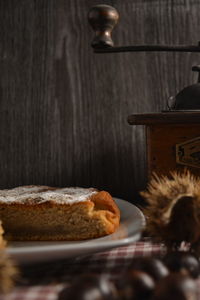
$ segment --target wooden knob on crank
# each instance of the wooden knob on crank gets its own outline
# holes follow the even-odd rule
[[[117,23],[119,18],[119,15],[117,11],[114,7],[107,5],[101,4],[95,6],[91,8],[88,14],[88,20],[91,26],[95,32],[95,36],[91,44],[93,48],[102,48],[113,47],[114,44],[112,40],[111,35],[113,29]]]

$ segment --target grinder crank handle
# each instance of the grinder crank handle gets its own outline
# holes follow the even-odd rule
[[[114,45],[111,35],[113,29],[117,23],[119,18],[119,15],[117,11],[114,7],[107,5],[101,4],[95,6],[91,8],[88,14],[88,20],[92,28],[95,32],[95,36],[91,44],[93,48],[104,48],[113,47]]]

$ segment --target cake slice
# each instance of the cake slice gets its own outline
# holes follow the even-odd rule
[[[2,220],[5,233],[5,238],[8,240],[28,241],[73,240],[81,240],[101,237],[113,233],[119,225],[120,219],[120,212],[115,202],[109,193],[104,191],[98,191],[92,188],[56,188],[45,186],[24,186],[6,190],[0,190],[0,219]]]

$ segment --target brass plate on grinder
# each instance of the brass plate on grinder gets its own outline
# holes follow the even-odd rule
[[[187,166],[191,166],[193,167],[200,168],[200,137],[196,137],[198,138],[191,139],[187,141],[182,143],[176,144],[176,163]]]

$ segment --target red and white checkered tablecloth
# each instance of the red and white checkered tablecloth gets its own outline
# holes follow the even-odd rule
[[[60,291],[65,287],[69,286],[74,277],[84,273],[97,274],[106,273],[109,278],[113,280],[128,268],[134,258],[138,256],[162,256],[165,252],[164,246],[159,244],[154,244],[147,240],[137,242],[124,247],[115,248],[108,251],[99,253],[85,257],[79,257],[71,260],[52,262],[47,264],[30,266],[21,270],[24,278],[20,284],[14,288],[12,292],[8,295],[0,296],[0,300],[56,300]],[[198,282],[199,288],[200,291],[200,282]]]

